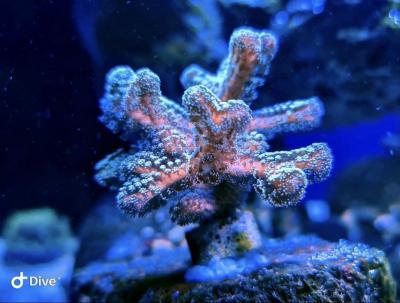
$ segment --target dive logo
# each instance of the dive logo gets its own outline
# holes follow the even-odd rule
[[[19,276],[14,276],[11,280],[11,285],[14,289],[18,289],[22,288],[25,284],[29,286],[30,287],[52,287],[56,286],[57,282],[57,280],[61,280],[59,276],[57,279],[53,278],[44,278],[40,276],[27,276],[22,272],[20,272]]]

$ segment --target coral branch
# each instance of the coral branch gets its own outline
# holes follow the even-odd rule
[[[169,100],[161,95],[159,77],[148,69],[144,68],[139,70],[135,73],[130,67],[125,66],[121,66],[112,69],[106,76],[105,92],[104,96],[101,100],[101,108],[104,114],[99,118],[109,128],[115,133],[122,132],[122,137],[126,139],[134,132],[141,128],[154,133],[159,137],[161,141],[168,140],[171,133],[165,129],[172,126],[176,134],[182,137],[182,140],[188,141],[192,141],[192,133],[190,124],[186,117],[186,112],[177,104]]]
[[[228,59],[224,66],[226,70],[219,71],[224,74],[224,78],[219,95],[222,101],[233,99],[254,99],[257,97],[254,91],[255,87],[261,86],[264,82],[263,77],[268,71],[270,63],[276,51],[276,41],[273,35],[266,32],[256,32],[246,29],[241,29],[234,32],[231,37],[230,44],[230,51]]]
[[[227,135],[239,132],[244,129],[246,125],[250,122],[251,116],[250,108],[241,100],[230,100],[226,102],[221,102],[209,89],[204,86],[198,85],[200,86],[194,86],[186,90],[183,96],[183,105],[188,112],[191,120],[200,134],[214,135],[222,133]]]
[[[268,73],[270,64],[276,52],[277,46],[276,38],[270,33],[263,31],[258,32],[247,28],[242,28],[235,31],[231,37],[228,57],[222,62],[216,75],[211,74],[206,71],[197,65],[191,65],[182,73],[181,80],[182,85],[186,88],[196,85],[204,85],[223,101],[234,99],[240,99],[248,103],[257,98],[256,88],[264,84],[264,78]]]
[[[129,136],[130,131],[134,128],[133,122],[129,118],[126,109],[126,104],[125,100],[131,85],[131,83],[135,81],[136,76],[132,69],[126,66],[117,66],[109,71],[106,76],[104,97],[100,101],[100,107],[103,113],[100,119],[113,133],[122,133],[123,138]]]
[[[217,206],[217,202],[216,202],[211,189],[203,186],[204,187],[195,187],[195,188],[186,190],[178,194],[174,200],[176,201],[175,205],[170,209],[171,219],[180,225],[185,225],[191,223],[198,223],[210,218],[216,212]]]
[[[328,146],[323,143],[315,143],[306,147],[297,149],[290,151],[269,152],[262,154],[258,157],[261,165],[258,166],[257,175],[262,176],[265,171],[273,171],[277,170],[281,167],[289,164],[294,167],[304,171],[309,181],[314,182],[318,182],[323,180],[328,177],[331,169],[332,159],[332,155]]]
[[[112,189],[117,189],[122,185],[120,180],[121,164],[125,161],[129,154],[124,152],[123,149],[119,149],[111,154],[107,156],[102,160],[95,165],[95,169],[97,172],[95,176],[96,181],[101,185],[110,187]]]
[[[183,127],[187,126],[187,120],[184,118],[185,114],[179,106],[161,96],[160,85],[160,80],[158,76],[148,69],[144,68],[137,71],[136,76],[136,80],[132,83],[126,100],[128,113],[132,120],[134,121],[142,127],[147,127],[153,129],[157,129],[163,125],[182,125]]]
[[[254,117],[247,129],[249,131],[255,130],[262,132],[268,135],[268,139],[272,138],[274,135],[286,132],[292,132],[309,130],[319,126],[322,117],[324,113],[322,102],[316,97],[303,100],[290,101],[261,109],[254,112]]]
[[[161,194],[173,185],[187,176],[188,164],[183,160],[176,158],[175,160],[169,159],[165,156],[161,156],[145,151],[136,154],[126,159],[122,165],[120,178],[126,181],[120,189],[117,198],[118,205],[126,212],[132,215],[136,215],[141,216],[152,210],[161,206],[154,197]]]
[[[304,197],[305,189],[309,183],[322,181],[329,175],[332,164],[332,157],[331,152],[327,145],[322,143],[315,143],[307,147],[290,151],[268,152],[253,157],[246,155],[237,158],[235,162],[228,168],[228,173],[235,175],[246,176],[255,176],[257,181],[255,187],[260,194],[272,204],[276,206],[286,206],[298,203]]]
[[[197,64],[192,64],[185,69],[182,74],[180,79],[181,83],[185,88],[189,88],[193,86],[200,85],[206,86],[208,88],[215,94],[218,95],[220,86],[220,80],[217,75],[212,74],[205,70]]]
[[[258,179],[256,187],[263,197],[276,206],[284,206],[296,204],[304,197],[305,189],[309,182],[317,182],[325,179],[329,174],[331,169],[332,157],[331,152],[327,145],[322,143],[315,143],[307,147],[294,150],[287,152],[283,151],[263,154],[259,157],[261,164],[259,168],[262,167],[264,171],[257,171]]]

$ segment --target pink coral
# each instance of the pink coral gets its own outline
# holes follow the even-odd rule
[[[118,204],[126,213],[139,216],[161,206],[169,198],[176,203],[171,208],[171,218],[181,224],[204,221],[211,218],[244,201],[229,201],[219,198],[217,193],[221,186],[237,184],[245,192],[252,184],[265,200],[276,206],[294,205],[304,197],[306,187],[311,183],[322,181],[329,175],[332,161],[331,153],[326,144],[316,143],[304,148],[288,151],[268,152],[268,144],[264,141],[280,133],[310,129],[319,125],[323,110],[322,103],[315,97],[304,100],[290,101],[252,112],[249,105],[257,96],[256,88],[262,84],[276,50],[276,39],[268,32],[245,29],[238,29],[231,36],[229,55],[215,75],[210,74],[197,66],[191,66],[184,71],[181,80],[186,88],[181,106],[161,95],[159,77],[148,69],[142,69],[135,72],[130,67],[122,66],[112,69],[107,76],[106,91],[101,103],[103,114],[101,119],[112,131],[121,133],[123,138],[129,139],[139,128],[144,130],[145,139],[139,146],[140,151],[126,153],[119,151],[97,164],[97,179],[102,184],[120,188],[117,198]]]

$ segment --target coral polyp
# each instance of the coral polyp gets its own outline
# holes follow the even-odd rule
[[[141,216],[171,201],[171,218],[179,224],[201,223],[205,226],[217,221],[237,227],[236,237],[250,249],[256,245],[257,234],[244,239],[240,231],[248,229],[253,217],[243,210],[246,194],[254,187],[264,199],[274,206],[284,206],[295,205],[304,197],[306,188],[311,183],[322,181],[329,175],[332,159],[330,150],[325,143],[315,143],[309,146],[289,151],[270,152],[266,140],[282,133],[312,129],[319,125],[323,112],[322,102],[316,97],[286,102],[252,112],[250,105],[257,97],[256,88],[263,84],[277,48],[277,42],[274,36],[268,32],[242,28],[233,33],[230,42],[229,53],[216,74],[209,73],[194,64],[183,72],[181,79],[185,89],[181,105],[166,98],[161,94],[159,77],[147,68],[134,71],[128,66],[120,66],[111,70],[106,77],[105,94],[101,101],[102,115],[101,120],[113,131],[129,141],[138,130],[143,130],[143,139],[129,152],[118,151],[97,164],[97,179],[100,184],[119,189],[117,200],[119,206],[124,212],[136,216]],[[252,234],[246,230],[243,235]],[[239,251],[244,247],[235,247]]]

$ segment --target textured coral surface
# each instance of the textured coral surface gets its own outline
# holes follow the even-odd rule
[[[257,97],[256,88],[263,84],[278,44],[274,36],[268,32],[242,28],[235,31],[231,37],[228,56],[222,63],[216,74],[211,74],[193,64],[182,73],[181,81],[185,88],[181,105],[162,96],[159,77],[147,68],[134,71],[126,66],[119,66],[110,71],[106,79],[105,94],[100,104],[104,115],[100,118],[113,132],[121,134],[123,139],[131,140],[137,130],[143,130],[143,140],[128,152],[118,151],[97,164],[97,180],[101,184],[118,190],[117,200],[119,207],[127,213],[140,216],[163,205],[167,200],[173,201],[171,216],[173,220],[182,225],[211,219],[228,213],[242,203],[243,199],[232,199],[228,202],[217,195],[222,185],[229,184],[242,188],[245,193],[253,186],[265,200],[276,206],[286,206],[295,204],[303,198],[308,185],[325,179],[330,172],[332,157],[329,149],[324,143],[316,143],[306,147],[290,151],[269,152],[266,140],[285,132],[307,130],[319,125],[323,112],[322,104],[317,97],[286,102],[252,112],[249,106]]]

